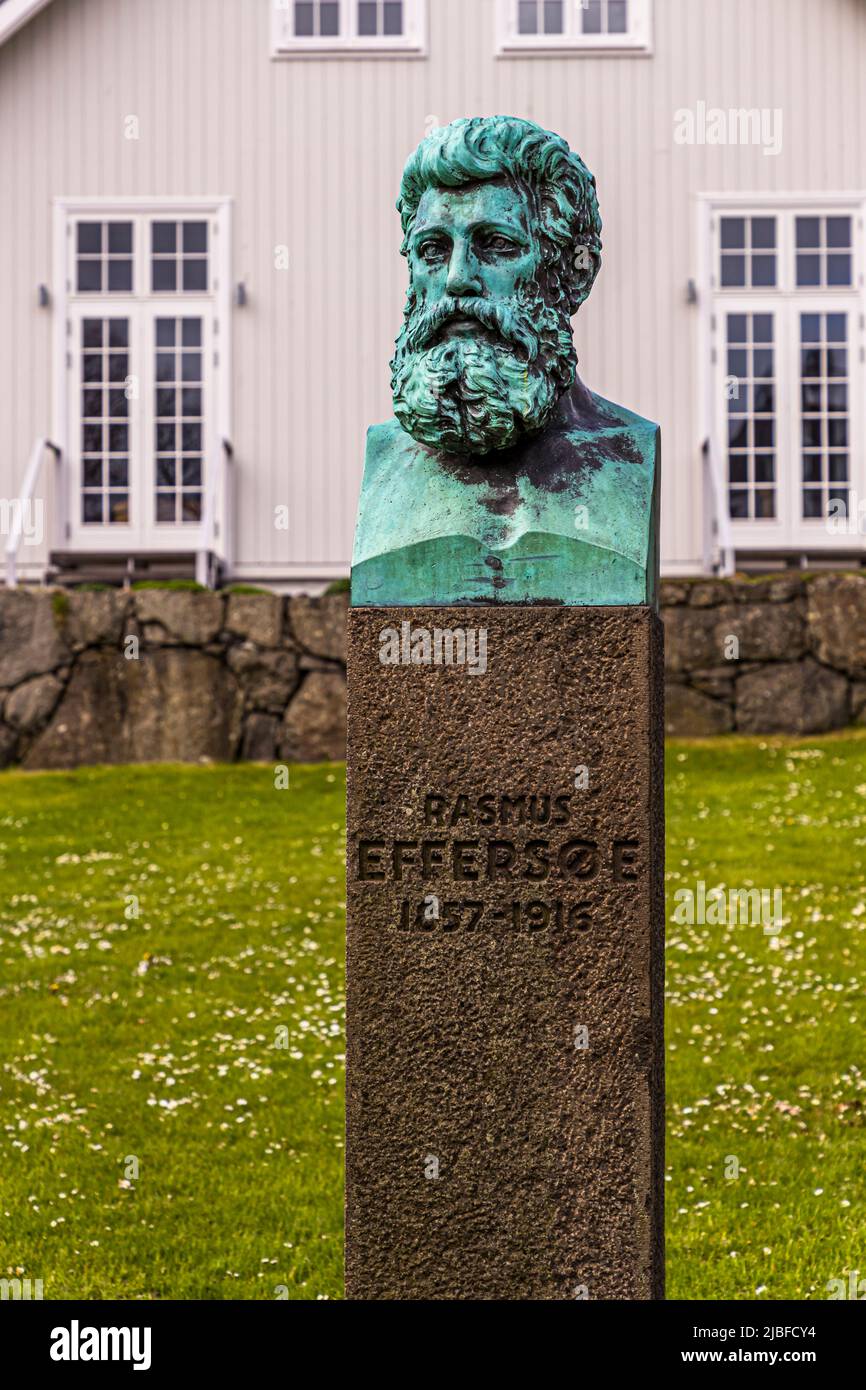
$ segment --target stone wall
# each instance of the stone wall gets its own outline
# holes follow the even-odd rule
[[[268,593],[216,593],[155,589],[64,592],[43,590],[0,591],[0,766],[18,763],[27,768],[69,768],[89,763],[250,759],[271,762],[315,761],[345,756],[347,595],[286,598]],[[666,722],[669,735],[703,736],[729,732],[806,734],[866,722],[866,576],[834,573],[814,576],[770,576],[758,579],[664,581],[660,597],[666,633]]]
[[[345,750],[346,681],[346,595],[286,598],[268,593],[220,593],[143,589],[131,592],[24,590],[0,592],[0,766],[18,762],[26,768],[69,768],[88,763],[254,759],[293,762],[343,758]]]
[[[666,728],[670,735],[703,736],[735,730],[745,734],[780,733],[808,734],[866,722],[866,578],[858,574],[829,573],[805,576],[776,575],[753,579],[664,581],[661,601],[666,637]]]

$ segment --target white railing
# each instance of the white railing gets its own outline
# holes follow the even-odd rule
[[[727,576],[733,575],[735,567],[735,555],[731,532],[730,518],[720,460],[712,440],[709,436],[702,446],[704,513],[704,572]]]
[[[230,525],[233,499],[230,483],[233,458],[233,447],[227,439],[222,439],[218,465],[211,468],[207,477],[203,505],[200,543],[196,556],[196,581],[206,587],[213,587],[216,578],[215,573],[214,556],[227,564],[230,559]]]
[[[8,588],[16,588],[18,583],[17,568],[18,552],[24,532],[25,517],[32,505],[43,462],[46,452],[51,451],[58,465],[61,459],[61,449],[48,439],[43,437],[36,440],[33,447],[19,497],[13,500],[10,509],[10,522],[9,536],[6,546],[6,583]]]

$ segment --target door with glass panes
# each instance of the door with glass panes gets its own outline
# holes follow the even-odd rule
[[[140,214],[95,220],[91,215],[71,221],[69,236],[74,249],[68,308],[68,543],[77,550],[101,552],[190,550],[198,547],[209,461],[215,456],[215,308],[210,267],[214,229],[208,217],[183,218]]]
[[[719,208],[713,213],[712,338],[716,438],[720,441],[732,536],[737,549],[833,549],[840,535],[829,522],[838,515],[855,515],[858,500],[866,496],[863,405],[864,337],[862,258],[862,211],[855,206],[813,207],[769,203],[757,209]]]

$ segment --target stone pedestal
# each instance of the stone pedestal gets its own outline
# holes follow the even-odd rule
[[[647,1299],[663,1297],[663,855],[662,640],[659,620],[649,608],[473,607],[353,609],[349,629],[348,849],[348,1010],[346,1292],[351,1299]]]

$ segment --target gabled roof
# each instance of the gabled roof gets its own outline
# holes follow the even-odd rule
[[[36,14],[48,4],[51,0],[0,0],[0,46],[4,43]]]

